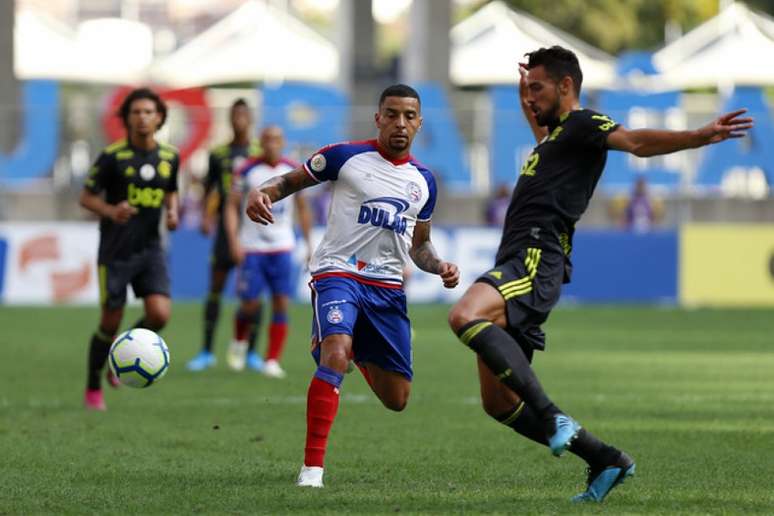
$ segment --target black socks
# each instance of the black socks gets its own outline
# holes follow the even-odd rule
[[[205,304],[204,317],[204,349],[210,352],[212,352],[214,334],[216,329],[220,313],[220,295],[215,293],[210,293]]]
[[[592,467],[602,467],[613,465],[620,455],[620,451],[613,447],[606,444],[598,439],[585,429],[581,429],[578,435],[572,442],[569,451],[584,460]],[[518,407],[494,418],[499,422],[511,428],[521,435],[544,446],[548,444],[543,423],[525,403],[521,402]]]
[[[99,328],[91,338],[88,355],[87,388],[91,390],[101,389],[101,373],[107,361],[109,350],[113,340],[113,336]]]
[[[489,321],[481,319],[469,322],[459,330],[458,335],[461,341],[475,351],[498,379],[518,395],[539,417],[546,424],[553,421],[553,417],[560,412],[547,396],[543,390],[526,356],[519,345],[506,331]]]

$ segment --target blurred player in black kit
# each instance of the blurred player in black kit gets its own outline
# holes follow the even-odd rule
[[[178,204],[177,181],[179,162],[178,152],[174,147],[156,141],[155,134],[164,124],[167,114],[166,105],[156,93],[145,87],[131,91],[121,105],[118,113],[127,132],[127,138],[117,141],[104,149],[91,169],[80,198],[80,204],[100,217],[100,239],[98,255],[98,268],[101,314],[99,325],[91,340],[89,348],[87,387],[85,393],[85,407],[94,410],[106,410],[101,384],[101,372],[105,365],[110,346],[121,324],[128,286],[132,286],[134,295],[144,299],[144,316],[133,326],[158,331],[165,326],[171,314],[170,285],[165,253],[161,243],[159,228],[163,210],[167,229],[174,230],[178,224]],[[109,379],[116,386],[114,377]]]
[[[210,276],[209,289],[204,308],[204,331],[202,349],[186,366],[190,371],[200,371],[215,365],[216,359],[213,353],[213,340],[220,314],[221,296],[230,272],[236,265],[232,259],[224,222],[224,209],[231,191],[232,176],[249,159],[255,158],[261,154],[260,141],[251,137],[252,125],[252,118],[250,109],[246,101],[240,98],[233,103],[230,110],[230,121],[233,133],[232,140],[214,148],[210,151],[208,172],[205,182],[205,199],[202,232],[209,235],[215,228],[215,235],[210,263]],[[257,324],[251,324],[249,332],[248,342],[254,344],[257,337]],[[255,317],[260,320],[260,312]]]
[[[493,268],[478,278],[451,310],[449,317],[450,326],[462,342],[476,352],[483,408],[490,416],[525,437],[548,447],[557,457],[568,450],[588,463],[587,489],[572,500],[601,502],[610,491],[635,472],[635,462],[623,452],[602,442],[560,410],[545,393],[531,366],[534,351],[545,348],[545,335],[541,328],[559,299],[562,284],[569,282],[571,270],[570,256],[575,225],[585,210],[603,170],[609,149],[624,151],[643,157],[665,154],[740,137],[752,126],[752,118],[739,118],[746,110],[727,113],[698,130],[676,131],[648,129],[628,130],[604,115],[579,107],[582,74],[577,58],[571,51],[555,46],[528,53],[528,63],[521,65],[520,97],[522,109],[538,143],[523,165],[508,208],[501,242]]]

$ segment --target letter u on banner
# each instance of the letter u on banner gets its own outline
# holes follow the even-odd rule
[[[0,154],[0,182],[7,186],[14,185],[45,176],[51,172],[56,156],[59,138],[59,86],[55,81],[35,80],[23,82],[22,89],[21,121],[22,125],[21,136],[14,150],[9,154]]]

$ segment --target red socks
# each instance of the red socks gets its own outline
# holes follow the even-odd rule
[[[339,401],[339,387],[343,378],[342,374],[324,366],[319,366],[309,386],[307,401],[307,431],[304,464],[309,467],[313,466],[322,467],[329,433],[338,409]]]
[[[274,322],[270,324],[269,333],[269,340],[266,358],[268,360],[275,360],[279,361],[283,352],[288,332],[288,324],[285,322]]]
[[[247,341],[250,328],[252,322],[250,318],[243,314],[240,309],[237,313],[234,320],[234,336],[235,340],[240,341]]]

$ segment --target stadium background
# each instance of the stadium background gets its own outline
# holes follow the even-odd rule
[[[580,53],[586,75],[584,102],[633,127],[694,127],[739,104],[750,108],[757,124],[747,139],[646,161],[611,153],[603,179],[577,233],[574,280],[546,325],[549,352],[537,355],[534,366],[553,399],[601,437],[622,447],[637,459],[637,477],[610,496],[602,509],[609,514],[772,514],[774,387],[771,319],[774,236],[772,116],[774,5],[770,0],[726,1],[511,0],[507,2],[410,0],[19,0],[0,2],[0,514],[283,514],[450,513],[599,514],[599,507],[571,507],[568,498],[583,489],[583,464],[573,457],[550,461],[547,452],[488,419],[481,409],[473,356],[454,339],[445,322],[449,305],[462,291],[442,291],[436,279],[417,272],[409,286],[416,374],[409,408],[399,415],[386,412],[357,373],[347,376],[326,462],[326,489],[300,492],[293,484],[303,454],[305,394],[315,364],[309,358],[309,318],[304,275],[299,273],[282,381],[229,370],[222,359],[232,332],[232,304],[225,304],[216,338],[217,366],[194,375],[183,366],[201,348],[202,310],[210,242],[196,231],[197,194],[208,148],[230,138],[226,112],[233,99],[244,96],[255,108],[256,127],[279,122],[289,135],[289,153],[298,159],[329,141],[371,136],[375,99],[383,86],[399,79],[421,88],[426,126],[415,153],[436,171],[441,187],[433,238],[440,252],[461,264],[465,284],[490,265],[500,228],[485,225],[484,208],[502,182],[511,185],[533,141],[516,105],[516,60],[533,48],[561,42]],[[172,317],[163,334],[171,349],[170,373],[151,390],[106,389],[107,413],[85,412],[82,402],[87,343],[97,321],[95,266],[98,223],[76,204],[86,171],[99,150],[119,135],[113,112],[127,86],[155,83],[170,102],[171,118],[159,136],[184,150],[184,227],[168,236],[174,299]],[[622,208],[642,175],[661,216],[646,232],[622,227]],[[128,307],[123,329],[141,316],[140,304]]]
[[[754,65],[774,47],[774,23],[767,12],[730,1],[712,5],[681,34],[666,32],[672,40],[651,52],[626,49],[613,56],[503,2],[393,2],[386,12],[384,2],[225,1],[217,9],[195,2],[81,0],[49,3],[21,0],[16,3],[13,43],[3,49],[3,63],[15,65],[16,81],[4,77],[3,136],[6,151],[0,154],[0,294],[3,303],[90,303],[96,299],[93,251],[97,239],[94,224],[76,202],[87,168],[100,148],[123,134],[113,112],[130,85],[156,83],[171,106],[170,120],[160,137],[182,148],[184,227],[170,238],[174,298],[182,301],[203,297],[209,246],[194,228],[207,149],[229,137],[225,111],[234,97],[245,96],[255,108],[256,126],[279,123],[287,133],[289,154],[299,160],[324,143],[372,136],[373,101],[383,85],[399,79],[416,85],[422,94],[425,125],[413,153],[437,173],[442,195],[434,221],[437,245],[461,265],[467,283],[488,266],[497,244],[497,228],[480,231],[486,200],[499,185],[512,185],[521,162],[533,144],[515,101],[516,59],[532,47],[559,42],[577,50],[585,70],[584,103],[631,127],[693,128],[723,110],[747,106],[757,122],[748,139],[646,161],[614,152],[578,234],[576,282],[567,289],[564,301],[675,303],[687,305],[774,305],[774,209],[770,200],[774,158],[771,100],[774,69]],[[636,234],[621,228],[621,213],[637,177],[644,176],[661,216],[649,231]],[[420,273],[408,289],[414,301],[450,301],[455,294],[444,293]],[[299,273],[298,300],[306,299],[303,271]],[[727,66],[706,66],[721,59],[729,59]]]
[[[171,107],[170,121],[160,137],[182,148],[185,226],[170,238],[174,299],[195,300],[204,294],[208,244],[195,232],[198,184],[205,171],[207,148],[228,138],[225,112],[232,99],[244,95],[255,107],[256,125],[279,124],[287,131],[289,155],[301,159],[324,143],[372,136],[372,103],[381,86],[397,79],[417,85],[423,99],[425,129],[416,142],[414,154],[437,173],[442,195],[434,221],[438,245],[461,265],[467,283],[490,264],[498,239],[497,230],[478,231],[489,195],[500,185],[511,185],[532,141],[515,100],[516,59],[532,47],[559,42],[577,50],[585,69],[584,103],[631,127],[694,128],[722,110],[748,106],[757,123],[748,139],[647,161],[612,152],[596,196],[580,226],[576,251],[577,281],[567,289],[564,301],[758,305],[774,305],[774,247],[770,191],[774,150],[767,144],[774,132],[768,98],[774,79],[774,66],[766,66],[774,53],[774,23],[766,13],[734,2],[720,2],[708,17],[654,52],[624,50],[615,57],[503,2],[397,2],[386,15],[380,2],[224,2],[215,12],[193,2],[125,1],[62,1],[46,11],[38,1],[16,1],[14,43],[3,50],[5,63],[13,62],[18,80],[4,79],[3,128],[6,150],[0,157],[0,298],[4,304],[94,302],[96,294],[93,250],[96,240],[94,226],[75,201],[88,166],[101,147],[122,135],[113,111],[131,84],[157,83]],[[650,231],[634,234],[621,227],[622,209],[637,177],[644,177],[661,216]],[[455,295],[443,292],[420,273],[408,290],[414,301],[450,301]],[[702,64],[728,58],[744,63],[708,70]],[[299,272],[298,300],[306,299],[304,274]],[[385,29],[402,27],[401,37],[385,37]],[[272,41],[300,41],[280,51]]]

